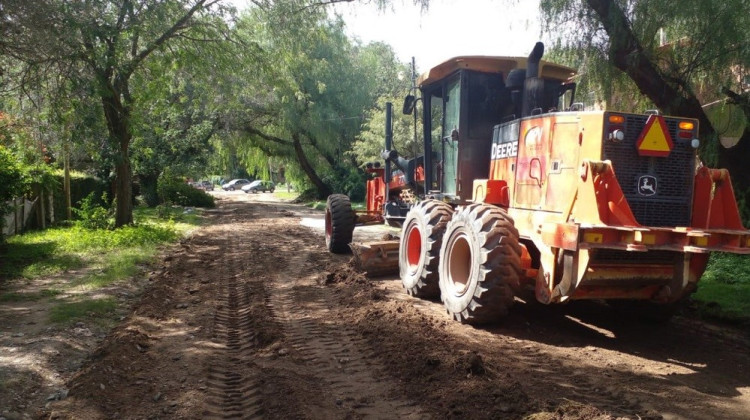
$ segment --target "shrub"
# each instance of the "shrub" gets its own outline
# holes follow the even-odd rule
[[[23,171],[16,158],[7,148],[0,146],[0,243],[3,242],[2,231],[5,219],[4,216],[13,209],[12,205],[9,201],[22,195],[25,187],[25,180]]]
[[[78,224],[87,229],[108,229],[112,227],[112,210],[104,207],[99,203],[107,203],[107,193],[103,193],[100,200],[96,199],[94,192],[92,192],[80,201],[79,208],[73,208],[72,211],[79,219]]]
[[[366,175],[358,168],[340,165],[336,167],[331,171],[323,175],[323,181],[335,192],[342,193],[348,195],[352,201],[360,201],[364,200],[366,193]]]
[[[169,202],[184,206],[189,206],[209,208],[216,207],[213,196],[191,186],[179,178],[171,176],[165,173],[160,176],[157,185],[157,193],[162,203],[167,203]]]
[[[106,190],[106,183],[100,179],[80,172],[72,171],[70,177],[71,201],[74,205],[79,202],[92,193],[97,197],[101,197]],[[56,186],[53,190],[54,198],[53,202],[54,204],[55,220],[61,220],[66,219],[66,202],[64,194],[64,176],[62,171],[59,171],[55,174]]]

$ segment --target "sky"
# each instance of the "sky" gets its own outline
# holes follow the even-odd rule
[[[349,36],[358,38],[362,43],[380,41],[390,44],[403,62],[409,62],[415,57],[417,68],[422,72],[452,57],[463,55],[482,55],[527,56],[540,36],[541,28],[539,21],[538,0],[431,0],[429,9],[423,12],[409,0],[392,0],[393,10],[378,11],[375,6],[364,1],[336,4],[332,9],[343,16]],[[240,9],[244,7],[246,0],[231,0]]]

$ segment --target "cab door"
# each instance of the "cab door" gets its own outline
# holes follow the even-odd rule
[[[515,205],[521,208],[538,209],[541,204],[546,181],[548,168],[548,144],[549,118],[529,118],[521,121],[520,134],[518,150],[514,196]]]
[[[441,146],[442,158],[442,192],[448,195],[456,195],[457,191],[457,180],[458,158],[459,141],[458,137],[461,112],[461,82],[460,75],[457,75],[445,84],[443,97],[444,111]]]

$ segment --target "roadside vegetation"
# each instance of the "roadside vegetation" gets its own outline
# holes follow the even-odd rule
[[[100,297],[93,291],[138,277],[158,254],[162,246],[175,242],[200,224],[200,213],[180,206],[155,208],[135,208],[135,224],[115,230],[85,227],[81,221],[66,227],[57,227],[10,237],[0,253],[3,263],[0,268],[0,303],[31,302],[50,299],[53,303],[50,315],[50,322],[69,323],[87,317],[95,319],[113,313],[117,301],[111,297]],[[18,284],[32,284],[43,277],[49,285],[38,290],[34,287],[22,292]]]
[[[718,253],[713,253],[707,269],[699,283],[698,290],[693,296],[693,301],[697,303],[699,313],[702,317],[743,324],[750,325],[750,256]]]

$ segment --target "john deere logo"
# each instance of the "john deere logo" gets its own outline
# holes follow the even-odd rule
[[[638,185],[638,194],[645,196],[651,196],[656,194],[657,190],[657,181],[656,177],[649,175],[644,175],[639,178]]]

